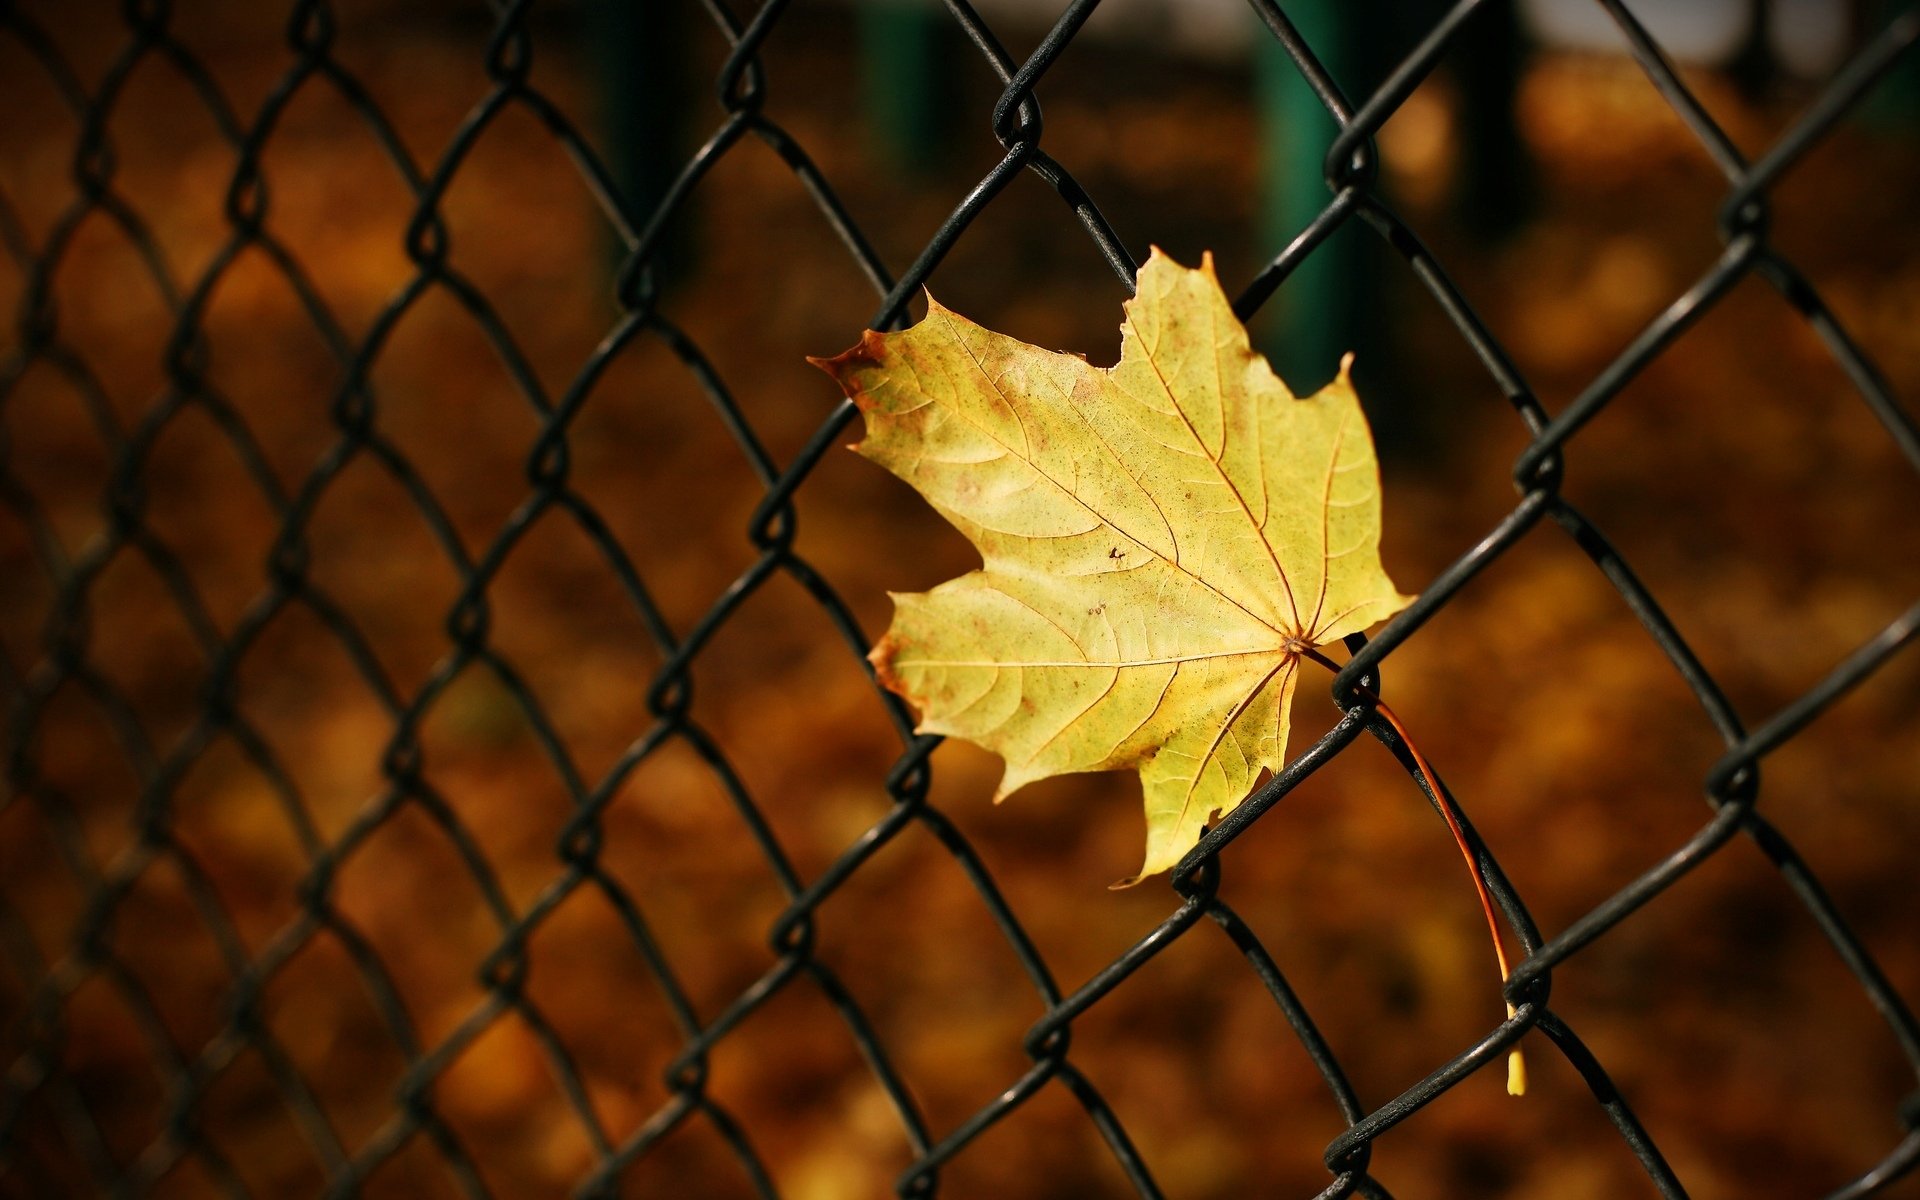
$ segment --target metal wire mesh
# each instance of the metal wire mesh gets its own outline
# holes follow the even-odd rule
[[[1418,235],[1381,200],[1373,136],[1436,67],[1485,3],[1454,3],[1370,96],[1348,97],[1279,4],[1256,0],[1252,8],[1342,129],[1325,160],[1326,205],[1239,295],[1235,308],[1249,317],[1338,229],[1373,228],[1436,302],[1527,428],[1512,509],[1371,640],[1356,637],[1331,693],[1345,716],[1207,835],[1171,877],[1176,906],[1153,931],[1081,984],[1063,988],[979,855],[929,794],[934,738],[914,736],[909,711],[875,687],[901,739],[884,813],[821,872],[800,874],[721,744],[693,716],[692,669],[702,652],[769,580],[786,576],[811,596],[864,670],[867,637],[831,582],[796,550],[795,498],[855,416],[843,403],[786,462],[772,458],[728,383],[658,304],[660,261],[707,176],[749,139],[773,148],[878,294],[871,327],[898,328],[928,277],[1014,179],[1030,171],[1048,184],[1129,289],[1137,261],[1069,170],[1044,149],[1036,86],[1073,48],[1097,0],[1074,0],[1025,59],[1015,59],[967,0],[947,0],[946,12],[1003,85],[991,122],[1005,155],[960,198],[903,272],[885,266],[808,152],[770,115],[761,55],[793,7],[777,0],[744,15],[715,0],[702,10],[732,48],[713,82],[722,116],[651,207],[640,208],[595,146],[531,80],[534,4],[496,3],[484,63],[487,91],[431,160],[415,154],[335,50],[335,5],[298,0],[285,23],[290,60],[255,107],[235,104],[159,2],[122,5],[118,52],[91,84],[23,6],[0,3],[0,32],[58,91],[75,122],[72,204],[37,238],[0,193],[0,235],[19,273],[0,407],[28,372],[55,372],[97,424],[110,458],[102,531],[70,554],[8,443],[0,442],[0,496],[50,587],[31,661],[5,660],[7,804],[39,813],[85,906],[58,959],[43,959],[11,908],[1,923],[20,996],[16,1053],[0,1090],[0,1180],[34,1188],[26,1115],[43,1112],[63,1149],[103,1192],[146,1195],[190,1164],[215,1192],[248,1194],[243,1172],[202,1125],[206,1099],[242,1056],[257,1060],[320,1166],[328,1196],[356,1193],[390,1158],[428,1146],[464,1195],[490,1195],[483,1158],[444,1118],[436,1087],[452,1063],[509,1016],[531,1029],[593,1151],[578,1195],[615,1194],[629,1168],[690,1122],[722,1138],[755,1192],[776,1195],[777,1166],[710,1085],[710,1055],[783,993],[811,989],[836,1013],[886,1097],[912,1156],[897,1193],[935,1195],[945,1167],[1051,1087],[1077,1101],[1136,1194],[1161,1196],[1154,1167],[1072,1052],[1074,1024],[1195,928],[1218,925],[1304,1046],[1348,1126],[1325,1147],[1325,1196],[1391,1194],[1372,1169],[1374,1143],[1534,1031],[1573,1065],[1659,1195],[1684,1196],[1682,1182],[1594,1053],[1550,1004],[1553,970],[1742,836],[1757,844],[1819,927],[1920,1076],[1920,1026],[1790,841],[1760,812],[1760,763],[1915,638],[1919,603],[1750,729],[1620,552],[1561,492],[1562,468],[1585,426],[1745,278],[1773,286],[1824,343],[1906,460],[1920,472],[1920,431],[1807,277],[1769,241],[1769,193],[1920,40],[1920,10],[1907,10],[1875,33],[1762,156],[1746,160],[1624,4],[1603,0],[1639,65],[1725,178],[1720,256],[1560,412],[1549,412]],[[1370,733],[1423,785],[1409,753],[1366,700],[1391,656],[1480,573],[1545,523],[1559,526],[1628,605],[1725,744],[1703,784],[1713,813],[1684,843],[1566,927],[1544,934],[1477,836],[1478,867],[1524,950],[1506,993],[1513,1013],[1398,1096],[1364,1105],[1273,953],[1221,894],[1222,854],[1295,787]],[[816,912],[907,829],[929,833],[963,870],[1045,1009],[1022,1043],[1032,1065],[956,1127],[931,1127],[874,1019],[815,945]],[[745,532],[753,560],[690,624],[675,628],[604,516],[571,482],[572,429],[609,362],[645,338],[669,348],[730,431],[763,490]],[[536,119],[586,182],[622,243],[618,319],[560,389],[538,377],[484,288],[454,266],[443,202],[481,137],[509,111]],[[606,810],[638,767],[670,745],[692,751],[725,794],[785,896],[765,970],[718,1011],[697,1006],[640,901],[602,861]],[[498,641],[488,588],[535,524],[559,517],[587,538],[657,647],[644,731],[605,772],[586,771]],[[382,428],[382,398],[368,380],[399,322],[428,295],[452,300],[481,326],[535,416],[518,503],[484,546],[468,548],[438,491]],[[362,332],[351,332],[274,226],[263,157],[299,97],[318,88],[345,100],[405,182],[413,212],[403,234],[410,276]],[[664,1101],[630,1131],[611,1129],[590,1098],[574,1056],[530,991],[529,940],[570,897],[597,892],[614,908],[679,1028]],[[481,998],[444,1036],[425,1037],[364,930],[335,904],[335,882],[371,837],[406,812],[433,822],[454,848],[496,925]],[[468,670],[490,672],[511,695],[572,800],[553,872],[530,904],[515,905],[483,848],[425,767],[420,729]],[[343,476],[369,461],[399,485],[460,581],[443,618],[447,651],[417,687],[395,682],[360,623],[309,570],[312,514]],[[274,745],[234,700],[236,680],[271,628],[300,610],[346,651],[388,717],[378,790],[343,827],[322,829]],[[209,377],[203,315],[239,261],[262,256],[294,293],[342,374],[330,407],[331,443],[294,487],[285,486],[243,412]],[[223,198],[227,239],[192,278],[172,273],[139,208],[120,190],[109,126],[130,74],[158,60],[187,80],[238,160]],[[211,420],[274,515],[265,585],[234,622],[211,614],[192,571],[147,512],[149,451],[189,411]],[[261,1011],[278,974],[321,934],[338,941],[407,1064],[385,1122],[364,1137],[345,1138]],[[248,944],[175,824],[174,792],[216,746],[236,747],[299,839],[303,864],[297,913],[262,944]],[[118,416],[50,298],[77,229],[103,220],[124,234],[171,315],[158,394],[129,422]],[[160,577],[204,658],[192,724],[157,737],[118,682],[96,664],[90,599],[115,562],[138,558]],[[109,936],[148,874],[175,872],[229,975],[211,1037],[182,1046]],[[154,1133],[130,1156],[111,1148],[94,1105],[61,1062],[67,1006],[81,989],[104,984],[133,1015],[164,1092]],[[77,804],[39,769],[47,712],[76,691],[98,710],[113,740],[91,752],[126,757],[138,778],[127,842],[102,863],[87,840]],[[1876,1193],[1920,1165],[1920,1092],[1898,1115],[1908,1133],[1832,1196]]]

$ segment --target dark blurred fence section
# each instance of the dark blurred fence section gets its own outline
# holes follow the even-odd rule
[[[1469,0],[1448,7],[1370,94],[1348,95],[1280,3],[1254,0],[1254,14],[1329,117],[1323,200],[1236,300],[1251,317],[1338,232],[1371,230],[1437,302],[1526,429],[1511,510],[1370,641],[1357,637],[1331,691],[1346,716],[1209,834],[1171,878],[1173,907],[1153,932],[1085,981],[1062,986],[966,837],[929,798],[931,738],[916,737],[902,704],[875,688],[899,735],[900,757],[882,782],[891,807],[821,872],[800,875],[724,750],[693,715],[692,666],[752,595],[782,575],[811,595],[860,664],[868,643],[851,610],[797,547],[795,499],[856,416],[844,403],[784,462],[770,456],[728,382],[660,308],[661,265],[700,270],[675,244],[710,172],[748,141],[771,146],[824,214],[875,295],[871,326],[897,329],[931,272],[1014,180],[1031,172],[1051,188],[1126,287],[1145,248],[1123,243],[1070,170],[1047,151],[1035,88],[1074,48],[1095,0],[1070,2],[1028,55],[1017,59],[965,0],[948,0],[944,16],[1005,85],[987,121],[1005,155],[963,192],[910,263],[883,263],[811,156],[771,115],[761,56],[799,5],[606,6],[593,28],[615,77],[628,47],[664,71],[658,30],[710,22],[732,48],[709,87],[720,109],[684,162],[657,170],[673,139],[630,118],[613,126],[644,161],[615,161],[530,82],[537,4],[496,3],[482,64],[489,89],[434,158],[419,157],[332,50],[338,13],[327,0],[297,0],[286,14],[289,63],[256,103],[236,107],[159,0],[98,7],[118,46],[98,77],[78,71],[25,5],[0,0],[0,36],[52,86],[74,121],[72,204],[45,234],[31,234],[0,193],[0,239],[16,271],[0,385],[0,432],[18,433],[8,399],[27,372],[54,372],[95,421],[109,460],[102,531],[69,553],[7,437],[0,441],[0,506],[31,542],[31,566],[46,595],[29,655],[4,660],[6,805],[36,810],[84,911],[59,955],[44,956],[12,907],[0,914],[13,1009],[0,1103],[0,1187],[20,1196],[66,1185],[57,1158],[105,1194],[144,1195],[189,1172],[213,1193],[246,1195],[245,1171],[203,1127],[203,1106],[238,1059],[256,1064],[321,1168],[326,1195],[350,1195],[397,1156],[430,1155],[462,1194],[487,1195],[487,1147],[459,1137],[436,1087],[449,1066],[509,1016],[532,1029],[594,1154],[577,1194],[615,1195],[630,1168],[691,1122],[722,1138],[752,1190],[774,1196],[781,1163],[709,1086],[709,1055],[783,994],[810,991],[844,1024],[884,1094],[912,1160],[895,1185],[902,1197],[938,1194],[944,1169],[1044,1093],[1063,1092],[1081,1107],[1138,1195],[1176,1194],[1074,1058],[1074,1024],[1195,928],[1218,925],[1245,957],[1245,989],[1265,989],[1314,1062],[1348,1126],[1325,1147],[1325,1196],[1392,1194],[1373,1170],[1373,1144],[1531,1034],[1535,1053],[1565,1056],[1660,1195],[1684,1196],[1684,1184],[1599,1060],[1551,1004],[1554,969],[1742,837],[1772,861],[1920,1075],[1920,1026],[1794,848],[1760,811],[1762,762],[1920,633],[1916,604],[1781,710],[1744,723],[1627,561],[1560,490],[1584,427],[1743,279],[1761,279],[1798,311],[1917,472],[1920,431],[1815,288],[1769,239],[1770,191],[1896,69],[1912,70],[1920,9],[1880,24],[1775,143],[1753,160],[1739,152],[1622,2],[1604,2],[1642,69],[1725,178],[1720,256],[1563,409],[1549,413],[1428,248],[1379,195],[1375,131],[1496,5]],[[1686,842],[1564,929],[1544,933],[1484,848],[1478,865],[1523,950],[1506,993],[1513,1014],[1399,1096],[1365,1106],[1272,954],[1220,892],[1221,854],[1299,783],[1368,734],[1386,744],[1418,783],[1410,755],[1366,702],[1388,660],[1472,579],[1538,528],[1562,530],[1630,607],[1726,746],[1702,785],[1712,811]],[[929,832],[965,872],[1045,1009],[1023,1039],[1031,1066],[961,1124],[932,1127],[898,1069],[883,1031],[815,945],[815,913],[908,828]],[[607,362],[643,338],[668,347],[735,439],[763,491],[744,532],[752,562],[688,624],[670,621],[604,517],[572,484],[570,432]],[[618,320],[558,389],[527,368],[485,290],[453,266],[441,204],[483,131],[507,110],[536,118],[586,181],[619,239]],[[602,862],[606,807],[641,763],[675,745],[701,760],[787,899],[766,935],[772,964],[722,1008],[696,1006],[644,905]],[[654,640],[661,664],[642,689],[646,728],[605,773],[584,773],[497,643],[489,585],[530,528],[545,517],[572,523]],[[487,331],[533,416],[518,504],[488,543],[470,549],[437,491],[388,435],[370,374],[400,318],[429,293],[451,298]],[[406,184],[413,210],[402,236],[412,276],[363,332],[350,333],[268,219],[279,198],[260,162],[288,107],[308,88],[343,96]],[[577,1062],[531,993],[528,940],[579,891],[603,894],[670,1008],[680,1036],[660,1104],[632,1130],[611,1129],[589,1099]],[[379,953],[334,901],[337,877],[388,822],[422,818],[443,830],[503,931],[478,969],[485,995],[446,1035],[425,1039]],[[417,688],[393,681],[357,620],[310,573],[310,516],[346,472],[369,462],[397,482],[461,582],[443,622],[447,650]],[[424,763],[420,729],[468,669],[491,671],[527,718],[572,801],[546,885],[517,907]],[[387,713],[378,791],[343,825],[317,824],[273,745],[235,701],[235,681],[274,626],[296,610],[339,642]],[[262,255],[293,290],[344,379],[331,398],[330,443],[292,487],[270,465],[248,419],[208,377],[202,314],[234,262]],[[116,180],[116,148],[106,132],[128,74],[160,59],[190,82],[239,162],[223,197],[227,238],[198,275],[176,276]],[[146,473],[150,450],[188,412],[211,421],[274,516],[263,586],[233,621],[210,615],[191,570],[149,517]],[[320,933],[336,940],[407,1064],[383,1124],[345,1137],[261,1013],[279,972]],[[298,912],[262,944],[248,945],[175,826],[174,792],[217,746],[256,771],[302,846]],[[155,395],[129,419],[104,398],[51,297],[77,227],[104,220],[123,232],[172,317]],[[160,577],[205,660],[190,723],[157,734],[95,660],[91,594],[116,562],[132,557]],[[210,1037],[180,1045],[110,936],[151,871],[175,874],[229,975]],[[158,1082],[157,1121],[131,1153],[104,1133],[97,1105],[61,1065],[69,1002],[102,988],[129,1012]],[[85,752],[125,760],[137,785],[120,812],[132,834],[104,859],[82,834],[76,803],[40,770],[48,711],[78,695],[109,734]],[[1920,1090],[1894,1117],[1905,1133],[1830,1195],[1871,1196],[1920,1166]],[[672,89],[652,78],[622,78],[617,106],[659,106]],[[1473,192],[1500,198],[1509,182],[1476,177]],[[763,284],[782,286],[782,263],[768,261]]]

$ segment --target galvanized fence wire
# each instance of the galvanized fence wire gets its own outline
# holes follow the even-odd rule
[[[833,1007],[895,1111],[913,1162],[896,1183],[900,1196],[935,1195],[943,1166],[1051,1084],[1078,1101],[1138,1195],[1161,1196],[1151,1165],[1071,1053],[1074,1022],[1194,927],[1219,925],[1300,1040],[1349,1126],[1325,1148],[1326,1196],[1392,1194],[1370,1168],[1373,1141],[1535,1031],[1574,1066],[1661,1196],[1684,1196],[1684,1187],[1595,1056],[1549,1004],[1553,969],[1743,834],[1768,857],[1886,1022],[1920,1080],[1920,1026],[1789,841],[1759,812],[1761,762],[1920,633],[1919,603],[1750,731],[1622,555],[1560,492],[1561,466],[1582,427],[1745,277],[1775,288],[1817,334],[1906,459],[1920,472],[1920,431],[1812,284],[1768,240],[1769,191],[1920,41],[1920,9],[1907,9],[1873,35],[1764,155],[1747,162],[1621,0],[1601,0],[1639,64],[1726,179],[1718,257],[1561,412],[1549,413],[1427,247],[1377,194],[1375,133],[1444,57],[1485,0],[1455,3],[1370,96],[1349,99],[1277,3],[1253,0],[1254,10],[1341,129],[1324,162],[1329,201],[1235,301],[1247,317],[1336,230],[1356,220],[1380,234],[1439,306],[1528,430],[1512,509],[1370,641],[1357,635],[1331,690],[1345,717],[1207,834],[1170,877],[1177,905],[1159,926],[1077,988],[1062,988],[968,839],[927,799],[934,738],[915,736],[907,708],[876,686],[903,746],[883,785],[891,807],[816,878],[800,877],[720,744],[692,717],[692,664],[752,594],[778,575],[799,583],[864,667],[868,639],[831,584],[795,551],[795,495],[856,414],[843,402],[790,462],[774,462],[710,358],[657,307],[656,267],[670,229],[717,163],[752,138],[781,157],[880,296],[871,326],[900,328],[910,298],[1010,181],[1030,170],[1053,188],[1119,279],[1130,288],[1137,261],[1066,167],[1046,152],[1036,86],[1071,48],[1098,0],[1074,0],[1025,60],[1015,60],[967,0],[945,0],[949,15],[1004,86],[991,117],[1005,155],[966,192],[905,272],[891,275],[805,150],[770,115],[760,54],[791,5],[773,0],[744,18],[720,0],[702,6],[732,48],[714,82],[721,116],[650,212],[637,210],[592,142],[531,81],[530,0],[496,4],[485,64],[489,87],[434,162],[416,159],[360,81],[334,57],[335,13],[327,0],[296,0],[285,25],[290,62],[256,112],[236,111],[212,70],[173,33],[167,0],[126,0],[120,50],[96,85],[83,81],[45,30],[12,3],[0,3],[0,28],[43,72],[78,121],[71,205],[37,242],[0,192],[0,240],[26,280],[12,312],[16,344],[0,369],[0,413],[28,369],[52,370],[71,385],[112,457],[104,533],[70,556],[0,440],[0,500],[29,533],[54,593],[33,663],[0,662],[8,697],[5,803],[34,805],[88,903],[63,957],[42,961],[16,912],[0,906],[0,947],[29,994],[26,1046],[0,1086],[0,1179],[9,1172],[26,1107],[39,1104],[102,1190],[138,1196],[189,1159],[228,1195],[248,1191],[201,1121],[207,1091],[241,1054],[256,1053],[325,1173],[328,1195],[345,1195],[416,1138],[430,1142],[465,1195],[489,1194],[474,1154],[435,1107],[435,1080],[492,1025],[512,1013],[536,1035],[598,1162],[577,1194],[612,1195],[624,1170],[685,1122],[704,1122],[728,1144],[756,1192],[776,1196],[775,1168],[706,1082],[710,1051],[784,990],[813,989]],[[1294,787],[1367,733],[1386,744],[1425,793],[1410,753],[1372,707],[1387,659],[1467,584],[1545,520],[1560,527],[1627,603],[1727,747],[1702,784],[1712,813],[1692,837],[1568,927],[1545,935],[1468,824],[1479,871],[1524,949],[1506,992],[1513,1014],[1402,1094],[1369,1109],[1258,934],[1220,896],[1223,851]],[[814,947],[816,913],[877,851],[912,827],[931,835],[955,859],[1026,973],[1045,1010],[1023,1040],[1032,1065],[955,1129],[930,1129],[861,1003]],[[570,428],[609,362],[640,339],[657,339],[683,363],[765,490],[745,534],[757,557],[689,629],[671,629],[636,566],[569,476]],[[559,395],[548,393],[485,293],[451,264],[441,198],[490,124],[510,109],[533,115],[565,150],[625,246],[617,320]],[[600,862],[603,812],[640,763],[671,742],[692,749],[724,791],[788,900],[769,930],[767,970],[719,1012],[698,1011],[632,895]],[[533,692],[492,644],[488,586],[536,520],[561,514],[587,537],[647,628],[663,660],[644,693],[650,726],[601,778],[585,776]],[[450,297],[484,329],[538,420],[519,506],[478,553],[467,550],[446,507],[380,425],[380,399],[367,379],[397,323],[429,292]],[[274,229],[262,154],[291,102],[309,88],[329,91],[352,107],[405,181],[415,207],[403,236],[413,275],[360,337],[348,333]],[[611,903],[674,1013],[683,1043],[665,1075],[666,1102],[624,1137],[602,1124],[566,1043],[527,992],[529,938],[565,899],[585,888]],[[448,1037],[423,1042],[373,945],[333,903],[340,867],[403,808],[430,818],[455,846],[498,926],[498,944],[480,968],[487,994]],[[307,528],[319,500],[350,465],[368,459],[403,488],[464,584],[445,617],[448,651],[421,687],[405,691],[390,680],[357,622],[309,575]],[[337,837],[322,836],[288,769],[234,701],[235,674],[270,624],[293,608],[317,618],[350,656],[392,722],[380,760],[384,784]],[[419,728],[455,678],[473,668],[491,673],[511,695],[573,801],[553,879],[529,906],[516,910],[472,833],[424,774]],[[335,440],[297,487],[282,487],[241,412],[206,376],[202,314],[234,261],[250,250],[272,262],[345,372],[329,408]],[[108,125],[134,68],[158,58],[189,83],[238,159],[225,196],[226,242],[197,276],[175,276],[138,210],[118,188]],[[142,469],[156,438],[189,408],[210,416],[279,520],[263,589],[229,633],[214,622],[187,566],[148,521]],[[343,946],[407,1065],[386,1123],[360,1145],[346,1145],[260,1011],[265,987],[303,946],[323,932]],[[170,817],[170,796],[195,763],[218,741],[234,745],[268,783],[306,858],[298,915],[252,954]],[[134,247],[172,315],[163,391],[130,427],[119,422],[84,354],[65,339],[51,293],[78,226],[108,220]],[[206,660],[196,721],[175,740],[157,745],[90,649],[89,596],[109,563],[130,554],[163,579]],[[107,932],[142,874],[164,862],[182,878],[231,975],[219,1034],[201,1047],[177,1047],[138,975],[115,954]],[[93,980],[106,980],[134,1016],[166,1095],[160,1133],[134,1158],[116,1159],[79,1088],[60,1070],[63,1001]],[[141,777],[129,846],[102,867],[86,850],[70,800],[36,768],[36,734],[54,695],[70,688],[92,701]],[[1906,1136],[1832,1197],[1869,1196],[1920,1165],[1920,1090],[1901,1109]]]

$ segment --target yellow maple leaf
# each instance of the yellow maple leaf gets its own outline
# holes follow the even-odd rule
[[[914,486],[979,549],[984,567],[921,594],[894,594],[895,622],[870,656],[880,680],[920,710],[922,731],[969,739],[1006,760],[997,801],[1030,782],[1062,773],[1137,768],[1148,816],[1145,860],[1137,879],[1174,866],[1218,813],[1245,798],[1263,771],[1283,766],[1301,648],[1326,644],[1390,616],[1410,601],[1391,585],[1379,559],[1381,489],[1371,436],[1346,370],[1313,397],[1297,400],[1250,344],[1215,276],[1210,255],[1190,270],[1156,250],[1138,274],[1138,295],[1125,306],[1120,362],[1104,369],[994,333],[930,301],[927,318],[899,334],[871,333],[837,359],[818,360],[865,414],[867,438],[854,448]]]

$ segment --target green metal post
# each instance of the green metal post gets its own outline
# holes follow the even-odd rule
[[[1262,133],[1261,202],[1256,222],[1260,244],[1269,254],[1280,252],[1333,198],[1324,181],[1323,162],[1339,128],[1279,44],[1263,39],[1256,63],[1256,91]],[[1283,378],[1299,393],[1309,392],[1334,375],[1341,355],[1355,348],[1358,303],[1355,229],[1346,228],[1315,250],[1281,285],[1269,304],[1278,318],[1261,341]],[[1339,0],[1304,0],[1286,6],[1286,12],[1314,53],[1338,81],[1351,86],[1350,66],[1355,37],[1353,5]]]
[[[863,105],[877,157],[889,168],[913,172],[923,171],[933,164],[944,132],[940,101],[947,88],[938,42],[941,14],[922,0],[858,0],[857,12]]]

